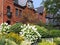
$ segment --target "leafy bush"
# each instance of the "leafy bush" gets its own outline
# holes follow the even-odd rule
[[[38,43],[38,45],[57,45],[54,43],[45,41],[41,41],[43,42]]]
[[[19,44],[25,39],[23,37],[15,33],[11,32],[10,33],[6,35],[6,39],[7,38],[14,41],[18,44]]]
[[[37,27],[37,31],[41,34],[42,38],[46,38],[50,37],[49,31],[45,28],[44,27],[36,26]]]
[[[60,45],[60,38],[54,38],[54,42],[58,45]]]
[[[50,35],[53,37],[60,37],[60,30],[50,30]]]
[[[21,25],[24,25],[21,23],[17,23],[13,25],[12,25],[9,30],[11,32],[19,33],[21,29]]]
[[[0,45],[17,45],[15,42],[9,39],[7,39],[4,37],[3,36],[0,40]]]
[[[5,45],[17,45],[15,42],[9,39],[5,39]]]
[[[4,35],[3,32],[0,36],[1,36],[0,39],[0,45],[20,45],[21,42],[24,41],[24,38],[18,34],[12,32]]]
[[[0,45],[5,45],[5,37],[2,37],[2,35],[0,35],[1,36],[0,39]]]

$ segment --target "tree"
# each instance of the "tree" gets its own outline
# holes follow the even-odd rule
[[[59,24],[60,22],[60,0],[43,0],[43,4],[46,9],[47,13],[53,14],[53,16],[54,22],[56,20],[58,23],[57,23],[59,26],[58,22]]]
[[[24,10],[21,17],[22,19],[22,23],[33,23],[34,24],[38,22],[38,15],[35,14],[33,10],[27,9],[28,10]]]

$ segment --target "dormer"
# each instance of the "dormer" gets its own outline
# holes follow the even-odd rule
[[[18,6],[18,0],[13,0],[14,4],[17,4]]]
[[[33,1],[32,0],[28,0],[27,2],[27,6],[28,8],[32,8],[33,9],[34,8],[33,3]]]
[[[14,4],[18,5],[22,7],[26,6],[27,0],[13,0]]]

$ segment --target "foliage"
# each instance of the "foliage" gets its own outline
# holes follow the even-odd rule
[[[54,42],[58,45],[60,45],[60,38],[54,38]]]
[[[15,33],[12,32],[8,34],[7,33],[6,38],[7,38],[14,41],[18,44],[19,44],[25,39],[23,37]]]
[[[2,35],[0,35],[1,36],[0,39],[0,45],[5,45],[5,37],[2,37]]]
[[[21,25],[24,25],[21,23],[17,23],[13,25],[12,25],[9,30],[11,32],[19,33],[21,30]]]
[[[60,24],[60,0],[44,0],[43,3],[43,4],[46,9],[47,14],[49,15],[49,14],[53,15],[53,19],[56,23],[56,26],[57,24],[59,28],[60,28],[59,24],[60,26],[59,22]]]
[[[2,23],[1,26],[2,26],[2,30],[0,31],[5,32],[9,33],[7,32],[9,32],[9,28],[12,26],[7,24],[9,23]]]
[[[23,42],[22,40],[21,45],[31,45],[31,42],[30,42],[26,40],[24,41]]]
[[[53,37],[60,37],[60,30],[50,30],[50,35]]]
[[[46,7],[47,12],[52,14],[56,14],[59,10],[60,8],[59,4],[60,6],[60,0],[44,0],[43,3],[44,7]]]
[[[39,21],[38,16],[36,13],[35,15],[32,9],[32,11],[27,9],[26,11],[23,11],[21,18],[22,19],[21,22],[27,24],[25,23],[30,23],[34,24],[38,22]]]
[[[0,39],[0,45],[20,45],[21,42],[24,41],[24,38],[21,36],[15,33],[11,32],[12,33],[4,34],[2,33],[0,36],[1,36]]]
[[[21,45],[19,44],[23,45],[25,43],[27,45],[27,44],[30,45],[36,41],[40,38],[41,40],[41,35],[39,34],[35,25],[25,24],[17,23],[15,24],[8,28],[10,29],[6,30],[8,31],[8,33],[5,31],[0,32],[0,44],[3,45]]]
[[[37,31],[41,34],[42,38],[49,38],[50,36],[49,32],[45,27],[41,27],[37,25],[36,28],[37,26]]]
[[[0,45],[18,45],[13,41],[2,37],[0,40]]]
[[[45,25],[44,27],[49,30],[56,29],[55,26],[54,28],[52,24],[47,24],[49,25]]]
[[[41,36],[42,38],[48,38],[49,37],[50,38],[52,36],[52,37],[58,37],[58,36],[60,37],[60,30],[50,30],[48,31],[48,29],[45,28],[46,27],[38,26],[38,25],[32,25],[32,24],[21,24],[21,23],[17,23],[8,28],[8,30],[5,28],[7,31],[2,31],[2,32],[0,32],[0,45],[24,45],[25,44],[25,45],[30,45],[40,40],[41,41],[40,39],[41,39]],[[42,42],[41,43],[39,43],[39,45],[41,44],[42,45],[43,45]],[[7,33],[7,31],[10,33]],[[44,44],[47,42],[44,42]],[[56,43],[58,43],[55,41]],[[9,26],[6,24],[6,25]],[[3,29],[5,29],[3,28]],[[3,32],[3,33],[2,32]]]
[[[41,41],[43,42],[38,43],[38,45],[55,45],[57,44],[45,41]]]
[[[40,22],[36,23],[36,25],[42,26],[46,26],[45,25],[42,21],[38,21]]]
[[[6,41],[5,45],[19,45],[14,42],[14,41],[7,39],[5,39],[5,43]]]
[[[25,24],[20,27],[22,28],[20,34],[26,38],[24,39],[29,39],[27,40],[33,43],[35,42],[33,41],[35,41],[39,38],[41,38],[41,35],[39,34],[35,25],[31,25],[27,24],[28,25]]]

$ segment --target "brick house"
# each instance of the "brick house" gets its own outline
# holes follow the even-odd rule
[[[0,24],[4,22],[7,22],[9,24],[13,24],[19,22],[21,22],[21,16],[24,11],[25,11],[29,12],[28,11],[32,14],[35,14],[34,6],[33,5],[33,1],[31,0],[0,0]]]
[[[38,15],[39,20],[43,22],[44,23],[46,23],[46,17],[45,19],[46,15],[46,11],[44,7],[45,6],[41,6],[37,8],[35,8],[36,12]]]

